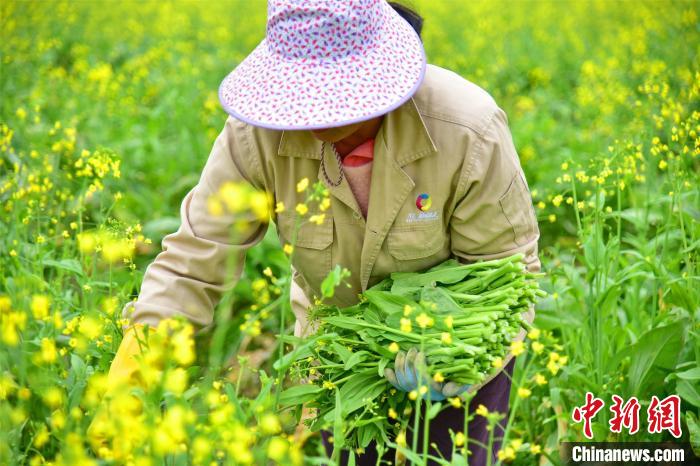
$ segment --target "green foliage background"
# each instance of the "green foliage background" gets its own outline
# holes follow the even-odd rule
[[[508,115],[513,137],[527,175],[540,222],[542,268],[550,274],[543,285],[551,295],[539,307],[536,321],[549,345],[541,354],[530,350],[518,362],[514,384],[532,391],[524,398],[512,393],[513,420],[509,432],[516,464],[555,461],[559,441],[581,438],[581,428],[569,416],[589,390],[607,403],[594,423],[595,438],[662,439],[670,435],[645,433],[644,414],[651,396],[681,395],[684,438],[698,443],[700,286],[698,282],[700,111],[700,88],[698,3],[693,1],[424,1],[411,3],[425,18],[423,37],[429,62],[448,68],[488,90]],[[159,250],[161,237],[177,228],[180,200],[195,183],[226,117],[217,100],[217,84],[264,38],[266,5],[260,1],[1,2],[0,46],[0,286],[3,344],[0,348],[0,457],[23,462],[55,458],[68,463],[85,454],[83,435],[95,407],[80,401],[92,375],[106,371],[120,340],[118,310],[137,293],[143,270]],[[266,353],[280,324],[279,313],[260,314],[260,306],[281,293],[261,272],[268,267],[283,280],[287,264],[272,227],[265,241],[249,254],[244,279],[236,286],[224,360],[239,351],[270,374],[275,352]],[[134,239],[141,233],[153,243],[138,239],[134,255],[124,263],[108,264],[100,254],[86,254],[78,247],[77,234],[102,229],[116,238]],[[642,433],[613,437],[607,425],[612,394],[638,397],[642,405]],[[249,370],[247,376],[235,371],[236,397],[255,396],[268,381]],[[62,326],[37,318],[31,303],[34,296],[48,296],[51,311],[61,315]],[[45,339],[64,351],[50,364],[36,360]],[[193,458],[190,453],[166,451],[155,458]],[[255,451],[255,460],[273,456],[266,443]],[[318,438],[304,444],[306,455],[318,454]],[[86,175],[75,164],[81,158],[95,169]],[[60,387],[59,403],[46,394],[47,387]],[[90,322],[99,322],[99,338],[90,338]],[[58,424],[54,416],[64,408],[69,421]],[[533,383],[535,374],[546,375],[546,384]],[[255,424],[255,414],[236,421]],[[41,432],[51,433],[39,447]],[[563,356],[565,364],[547,366]],[[94,196],[83,196],[95,185]]]

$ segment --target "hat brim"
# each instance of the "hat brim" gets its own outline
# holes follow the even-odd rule
[[[226,112],[236,118],[252,125],[278,130],[317,129],[346,125],[367,120],[388,113],[406,102],[417,90],[425,75],[426,59],[422,42],[412,27],[385,2],[379,2],[386,11],[384,24],[380,27],[372,47],[364,54],[351,54],[336,60],[288,59],[270,52],[265,38],[219,85],[219,99]]]

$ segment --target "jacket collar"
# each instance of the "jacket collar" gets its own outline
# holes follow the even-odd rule
[[[421,116],[413,97],[411,97],[403,104],[392,111],[386,114],[379,131],[383,133],[383,140],[386,146],[387,153],[393,155],[400,166],[404,165],[432,153],[438,151]],[[311,131],[301,130],[283,130],[278,149],[278,155],[283,156],[310,158],[320,160],[321,141],[312,136]]]

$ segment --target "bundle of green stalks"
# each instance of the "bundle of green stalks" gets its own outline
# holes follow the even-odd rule
[[[383,375],[386,367],[392,368],[398,351],[421,350],[426,361],[422,381],[447,380],[460,384],[479,384],[495,370],[492,361],[507,356],[512,338],[528,323],[521,316],[544,294],[536,280],[539,275],[528,272],[522,260],[524,255],[519,254],[502,259],[466,264],[450,259],[422,273],[396,273],[366,291],[358,304],[346,308],[324,305],[314,307],[310,318],[317,319],[318,331],[305,339],[286,337],[296,344],[296,348],[276,363],[276,367],[290,367],[304,383],[283,391],[280,400],[283,406],[298,406],[305,403],[307,407],[316,408],[316,415],[308,421],[310,430],[333,427],[335,447],[365,448],[373,439],[382,446],[390,440],[390,433],[400,428],[393,418],[412,412],[414,403],[406,392],[396,390]],[[440,410],[439,403],[431,403],[431,413]]]

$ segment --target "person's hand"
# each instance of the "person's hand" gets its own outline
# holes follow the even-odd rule
[[[144,332],[142,325],[138,324],[127,329],[113,361],[108,374],[105,393],[103,395],[103,402],[98,406],[95,414],[87,430],[87,437],[91,447],[96,454],[107,445],[110,434],[110,418],[112,414],[109,409],[109,399],[115,390],[125,389],[130,385],[138,385],[135,375],[140,367],[136,358],[141,352],[141,341],[146,339],[155,330],[149,327],[149,332]]]
[[[443,382],[437,382],[427,375],[427,362],[424,353],[413,347],[406,352],[402,351],[398,352],[395,359],[395,369],[385,368],[384,375],[388,380],[396,389],[408,392],[415,390],[418,391],[419,385],[427,385],[430,392],[430,399],[433,401],[441,401],[447,398],[456,396],[467,390],[472,385],[466,384],[460,384],[451,381]],[[422,395],[423,399],[427,399],[428,391]]]

